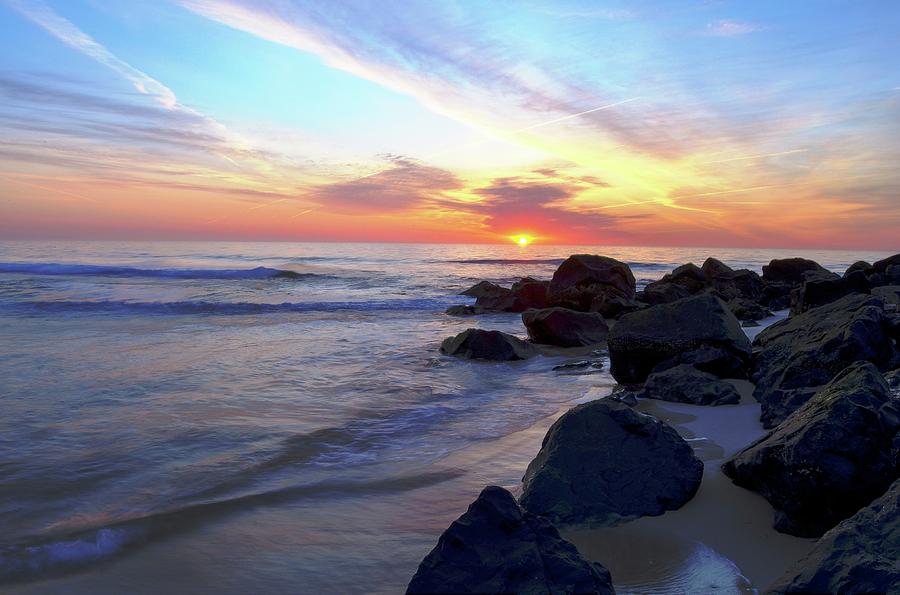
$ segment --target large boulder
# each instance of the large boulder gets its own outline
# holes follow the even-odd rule
[[[495,485],[485,488],[464,514],[454,521],[440,537],[436,546],[423,560],[407,588],[407,595],[456,593],[460,594],[509,593],[536,595],[567,594],[614,595],[610,574],[604,567],[581,557],[574,545],[562,539],[557,530],[545,519],[522,510],[508,491]]]
[[[702,477],[703,466],[690,447],[673,428],[654,417],[635,412],[625,405],[606,398],[574,407],[556,421],[545,436],[539,454],[529,465],[523,480],[522,506],[529,511],[563,523],[612,524],[627,518],[661,514],[681,507],[695,495]]]
[[[461,292],[460,295],[478,298],[487,297],[498,297],[506,295],[509,291],[508,289],[489,281],[482,281]]]
[[[847,276],[855,272],[860,271],[867,274],[873,268],[871,264],[865,261],[856,261],[848,267],[843,276]]]
[[[772,259],[769,264],[762,267],[763,269],[762,279],[766,282],[771,283],[785,283],[791,285],[798,285],[804,281],[804,274],[809,272],[824,273],[829,273],[829,271],[814,261],[801,258],[789,258],[785,259]]]
[[[760,300],[767,306],[774,310],[788,308],[791,302],[790,295],[792,290],[802,284],[807,274],[828,276],[833,274],[817,263],[811,260],[801,258],[773,259],[768,265],[764,265],[762,279],[764,284]]]
[[[888,365],[893,355],[893,346],[890,337],[890,322],[879,299],[864,295],[850,295],[833,302],[781,321],[762,331],[755,340],[754,366],[751,379],[756,385],[754,396],[761,404],[761,421],[766,428],[774,427],[805,402],[822,386],[829,382],[838,372],[857,360],[871,361],[884,370]]]
[[[706,276],[710,285],[717,296],[726,301],[737,299],[756,301],[761,298],[764,284],[762,278],[755,272],[748,269],[735,270],[714,258],[709,257],[701,266],[701,270]]]
[[[582,255],[570,255],[555,272],[548,288],[548,298],[550,305],[565,307],[580,311],[595,311],[610,315],[615,315],[603,311],[618,302],[632,303],[635,297],[635,279],[628,265],[612,258],[595,255]]]
[[[900,593],[900,480],[894,482],[888,491],[872,503],[824,534],[805,558],[801,560],[770,588],[769,593],[781,595],[807,593],[836,593],[851,595]]]
[[[596,313],[574,311],[566,308],[555,307],[546,309],[525,311],[522,315],[522,320],[527,330],[530,339],[536,343],[552,345],[563,347],[576,347],[597,344],[605,341],[609,330],[607,323],[601,315]]]
[[[860,271],[853,271],[842,277],[832,273],[806,273],[803,283],[791,291],[791,314],[799,314],[812,308],[836,301],[842,297],[855,293],[870,294],[870,284],[864,272]]]
[[[773,313],[767,308],[758,303],[745,298],[737,297],[728,301],[727,306],[732,313],[741,321],[757,321],[772,315]]]
[[[547,306],[547,282],[525,277],[511,286],[510,290],[499,286],[487,287],[483,290],[481,295],[477,297],[475,306],[485,311],[502,312],[522,312],[531,308],[543,308]],[[476,285],[468,291],[474,290],[480,286]]]
[[[698,405],[719,405],[736,404],[740,402],[740,395],[731,383],[724,381],[713,375],[702,371],[689,364],[681,364],[670,369],[654,373],[649,376],[642,390],[638,392],[637,396],[647,398]]]
[[[662,369],[683,363],[698,363],[697,350],[707,359],[697,367],[720,376],[742,376],[751,354],[751,346],[737,319],[719,299],[709,294],[700,294],[668,304],[662,304],[624,315],[611,329],[608,339],[612,376],[621,383],[642,383],[656,367],[662,364]]]
[[[440,350],[442,354],[471,359],[477,359],[497,361],[506,361],[526,359],[538,355],[538,350],[532,345],[514,336],[498,331],[471,328],[455,336],[445,339],[442,343]]]
[[[897,434],[900,429],[900,405],[893,399],[882,375],[870,362],[857,362],[847,368],[769,434],[737,454],[723,465],[723,472],[738,485],[759,492],[775,509],[775,528],[779,531],[803,537],[817,537],[879,496],[900,473],[900,455],[897,450]]]

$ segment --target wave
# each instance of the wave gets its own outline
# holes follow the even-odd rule
[[[306,312],[371,311],[443,310],[451,303],[449,299],[389,299],[376,301],[305,302],[266,303],[189,301],[165,302],[140,302],[109,300],[99,301],[40,301],[0,302],[0,312],[6,311],[19,314],[31,315],[77,313],[92,314],[185,315],[251,315]]]
[[[455,264],[492,264],[496,265],[509,264],[552,264],[559,265],[565,260],[561,258],[547,259],[488,259],[466,259],[442,261],[437,261]]]
[[[486,258],[484,259],[466,259],[442,261],[434,261],[455,264],[515,265],[559,265],[563,263],[565,259],[561,258],[539,259],[500,259]],[[628,262],[629,267],[633,269],[645,269],[674,268],[679,264],[648,262]]]
[[[328,481],[310,485],[290,486],[218,499],[195,502],[179,508],[140,515],[102,526],[84,528],[76,532],[57,536],[49,536],[0,549],[0,584],[12,584],[44,579],[77,571],[87,566],[116,558],[152,541],[190,529],[209,519],[257,506],[273,506],[302,498],[326,496],[332,498],[389,493],[401,493],[444,482],[463,475],[463,470],[448,469],[382,479],[351,481]]]
[[[47,276],[91,276],[114,277],[144,277],[170,279],[262,280],[267,279],[295,279],[328,278],[332,276],[312,273],[299,273],[294,271],[277,269],[259,266],[251,269],[148,269],[120,266],[77,264],[33,263],[0,263],[0,273],[25,274]]]

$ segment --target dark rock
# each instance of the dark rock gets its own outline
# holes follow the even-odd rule
[[[805,402],[821,387],[847,366],[858,360],[871,361],[883,369],[888,365],[893,353],[893,347],[889,338],[889,326],[881,300],[865,295],[851,295],[801,314],[778,322],[762,331],[755,340],[754,368],[751,379],[756,385],[754,396],[762,405],[761,421],[766,428],[774,427]],[[612,346],[612,332],[609,341]]]
[[[900,254],[896,254],[884,259],[875,262],[872,266],[873,271],[877,273],[885,273],[890,266],[895,266],[900,265]]]
[[[730,311],[741,321],[756,321],[774,315],[771,311],[758,303],[745,298],[737,297],[730,300],[727,304]]]
[[[544,439],[541,450],[529,466],[523,481],[523,492],[520,501],[525,510],[565,523],[614,523],[625,518],[660,514],[679,508],[693,497],[701,481],[703,466],[690,447],[673,428],[651,416],[640,414],[608,398],[575,406],[553,424]]]
[[[854,271],[842,277],[832,273],[827,274],[819,273],[806,273],[804,282],[791,292],[791,314],[798,314],[815,307],[830,303],[847,295],[855,293],[864,294],[870,294],[870,285],[865,273],[861,271]]]
[[[601,372],[604,366],[602,360],[583,360],[581,361],[574,362],[558,365],[553,367],[552,370],[562,374],[573,375],[583,375]]]
[[[594,255],[572,255],[564,261],[556,271],[549,285],[548,296],[550,305],[559,306],[581,311],[588,311],[598,297],[601,303],[619,297],[632,301],[635,296],[635,279],[628,265],[612,258]]]
[[[789,258],[787,259],[774,259],[767,265],[763,265],[763,280],[770,283],[786,283],[790,285],[798,285],[804,281],[804,273],[809,272],[829,273],[829,271],[817,263],[811,260],[800,258]]]
[[[895,481],[888,491],[871,504],[823,535],[811,552],[771,587],[769,593],[780,595],[807,593],[836,593],[850,595],[900,593],[900,481]]]
[[[484,309],[478,306],[466,305],[456,305],[448,308],[445,312],[446,314],[454,316],[468,316],[479,315],[485,313]]]
[[[868,273],[873,268],[871,264],[865,261],[856,261],[848,267],[844,274],[845,277],[855,272],[860,271],[864,273]]]
[[[471,328],[455,336],[445,339],[442,344],[440,350],[442,354],[471,359],[480,359],[498,361],[505,361],[526,359],[538,354],[537,349],[532,345],[514,336],[494,330],[485,330]]]
[[[732,350],[709,345],[704,345],[689,351],[682,352],[661,362],[654,367],[651,372],[656,373],[664,371],[679,365],[688,364],[699,370],[712,374],[719,378],[747,379],[747,359],[745,354],[741,353],[737,354]]]
[[[739,269],[729,276],[718,277],[713,280],[713,288],[716,294],[724,300],[728,300],[738,298],[755,301],[759,301],[763,297],[764,284],[762,279],[756,272],[746,269]]]
[[[481,296],[476,299],[476,306],[481,308],[485,311],[504,312],[522,312],[531,308],[543,308],[547,306],[547,289],[548,283],[539,281],[527,277],[515,283],[510,289],[501,288],[502,293],[492,289],[490,293]]]
[[[647,285],[638,296],[641,301],[651,305],[656,305],[670,303],[690,296],[691,294],[686,287],[665,281],[657,281]]]
[[[630,312],[646,308],[647,304],[639,302],[635,299],[624,297],[615,292],[604,291],[594,297],[589,308],[589,312],[595,312],[606,318],[617,319],[622,315]]]
[[[454,521],[440,537],[436,546],[423,560],[408,586],[406,594],[470,594],[479,593],[554,594],[573,593],[582,594],[615,595],[609,572],[599,564],[588,561],[581,557],[574,545],[563,539],[549,521],[523,510],[508,491],[495,485],[485,488],[464,514]]]
[[[701,270],[708,279],[713,279],[721,277],[727,277],[735,273],[734,269],[733,269],[715,258],[709,257],[704,262],[700,268]]]
[[[488,281],[482,281],[459,294],[462,295],[478,298],[483,297],[494,297],[506,295],[510,290]]]
[[[871,289],[871,294],[881,299],[887,304],[900,304],[900,285],[888,285],[886,286],[875,287]]]
[[[604,318],[600,314],[587,312],[579,312],[564,308],[555,307],[539,310],[530,310],[522,313],[522,320],[527,330],[530,339],[536,343],[567,347],[576,347],[601,343],[605,341],[609,330]]]
[[[726,382],[711,374],[699,370],[689,364],[682,364],[664,371],[651,374],[647,379],[643,389],[638,395],[639,397],[699,405],[723,405],[739,403],[741,397],[732,384]]]
[[[775,509],[775,528],[779,531],[803,537],[817,537],[882,493],[900,473],[900,459],[895,441],[900,425],[900,410],[878,369],[869,362],[857,362],[844,370],[769,434],[733,457],[723,465],[723,470],[737,485],[759,492]]]
[[[702,348],[712,348],[720,358],[724,354],[732,363],[727,366],[733,368],[735,361],[740,369],[745,368],[751,353],[750,344],[738,321],[719,299],[711,295],[702,294],[671,303],[658,305],[625,315],[613,326],[608,338],[611,362],[611,373],[619,383],[642,383],[657,365],[667,361],[673,365],[692,362],[683,360],[685,355]]]

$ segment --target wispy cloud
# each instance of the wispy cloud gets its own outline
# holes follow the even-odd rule
[[[724,20],[707,23],[704,34],[709,36],[724,37],[732,37],[744,35],[755,32],[760,31],[761,27],[752,23]]]

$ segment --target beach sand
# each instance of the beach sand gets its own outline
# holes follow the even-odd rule
[[[586,557],[600,562],[611,571],[618,593],[750,593],[763,590],[810,550],[815,541],[781,534],[772,529],[772,509],[761,496],[733,485],[719,468],[724,460],[765,433],[759,421],[759,405],[751,397],[752,385],[744,381],[733,381],[742,395],[742,403],[730,406],[706,407],[647,400],[642,400],[637,408],[670,423],[691,443],[704,463],[704,475],[698,495],[682,508],[659,517],[644,517],[615,527],[594,529],[568,528],[562,532]]]

